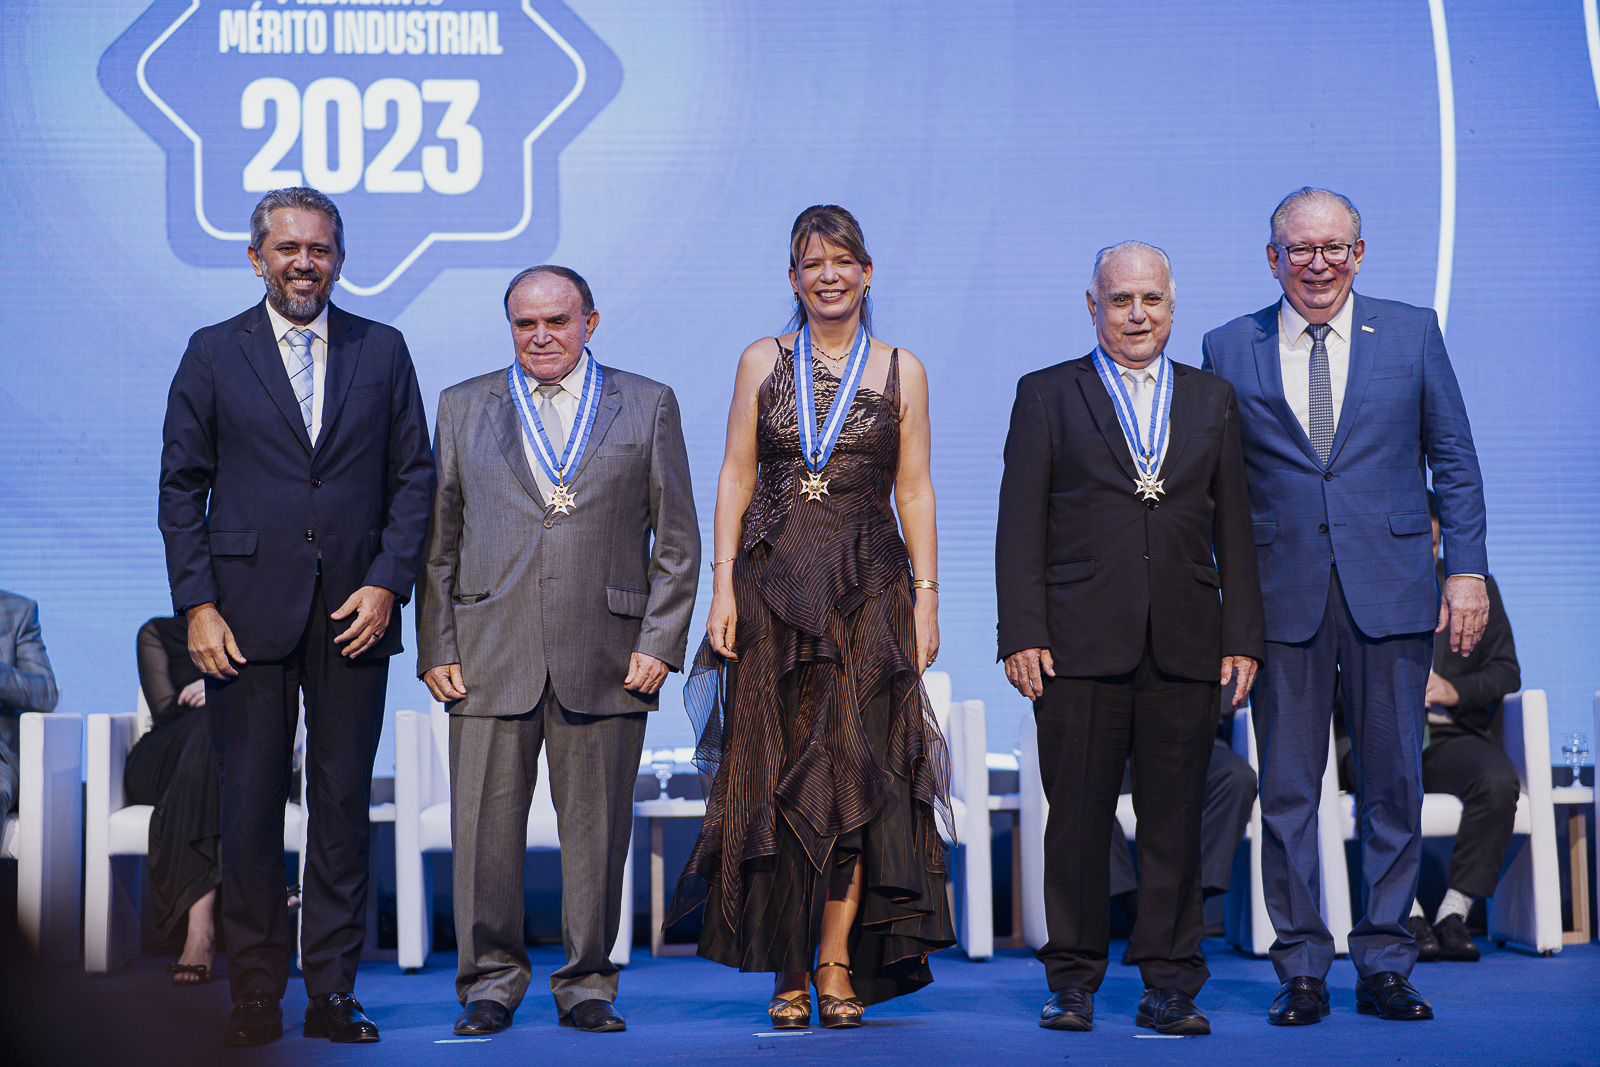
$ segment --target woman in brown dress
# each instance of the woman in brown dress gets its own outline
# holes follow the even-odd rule
[[[711,779],[705,821],[676,893],[668,924],[704,905],[699,955],[743,970],[777,972],[769,1013],[776,1028],[809,1026],[813,978],[823,1026],[858,1027],[865,1008],[930,983],[927,955],[954,942],[936,814],[948,820],[948,755],[919,679],[938,652],[935,507],[930,475],[926,374],[914,355],[870,338],[870,260],[856,219],[839,206],[816,206],[803,212],[792,227],[789,277],[796,297],[795,332],[751,343],[740,358],[715,513],[714,592],[705,640],[693,666],[685,698],[700,737],[696,763]]]

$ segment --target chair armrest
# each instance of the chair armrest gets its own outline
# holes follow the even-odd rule
[[[98,713],[86,716],[87,742],[86,783],[86,821],[91,830],[98,824],[102,826],[111,814],[127,806],[124,784],[125,763],[138,735],[138,716],[134,713],[106,714]]]
[[[1522,788],[1537,805],[1541,801],[1548,803],[1552,787],[1547,695],[1543,689],[1530,689],[1506,696],[1502,706],[1503,745],[1508,757],[1516,768]]]

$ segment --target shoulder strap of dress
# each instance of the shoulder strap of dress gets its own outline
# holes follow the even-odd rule
[[[891,361],[884,394],[886,398],[894,400],[897,407],[899,398],[898,347],[891,351]]]

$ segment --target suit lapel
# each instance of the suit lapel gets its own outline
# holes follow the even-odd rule
[[[596,450],[623,405],[614,371],[601,365],[604,376],[603,393],[587,445],[576,469],[568,480],[575,483],[588,465]]]
[[[1375,357],[1379,334],[1362,329],[1362,324],[1375,321],[1377,317],[1371,304],[1358,294],[1352,293],[1350,298],[1355,301],[1351,321],[1351,337],[1349,341],[1349,363],[1343,400],[1335,438],[1330,451],[1329,462],[1330,466],[1338,455],[1354,424],[1369,381]]]
[[[240,341],[243,354],[295,435],[307,452],[311,453],[311,441],[286,371],[276,338],[272,334],[270,320],[263,305],[258,305],[254,314],[245,323]]]
[[[1284,388],[1278,329],[1278,305],[1274,304],[1260,313],[1257,322],[1258,333],[1254,343],[1254,354],[1262,396],[1283,425],[1285,431],[1312,463],[1321,468],[1322,463],[1306,433],[1287,402]]]
[[[1110,450],[1114,460],[1132,482],[1137,482],[1138,478],[1126,438],[1116,414],[1115,408],[1096,369],[1091,355],[1078,362],[1078,384],[1090,414]]]
[[[321,431],[312,455],[319,453],[331,437],[357,365],[362,345],[362,341],[352,336],[349,317],[337,308],[330,305],[328,319],[327,360],[324,376]]]
[[[521,485],[542,510],[546,504],[527,460],[523,447],[520,417],[508,392],[506,379],[501,375],[490,387],[490,406],[488,417],[503,456]]]
[[[1176,470],[1188,440],[1191,411],[1191,389],[1187,379],[1189,368],[1172,361],[1168,359],[1174,376],[1172,400],[1169,416],[1169,441],[1167,458],[1163,461],[1162,474]]]

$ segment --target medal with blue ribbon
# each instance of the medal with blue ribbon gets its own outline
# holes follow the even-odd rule
[[[570,513],[577,504],[568,480],[581,463],[598,412],[603,382],[603,369],[585,347],[588,364],[577,412],[562,455],[557,458],[537,409],[533,404],[525,373],[515,361],[508,369],[508,383],[527,438],[545,473],[554,486],[550,502],[554,511],[564,514]]]
[[[1169,444],[1170,413],[1173,389],[1173,376],[1169,359],[1163,355],[1159,357],[1147,437],[1141,434],[1136,410],[1119,369],[1097,345],[1093,355],[1094,363],[1111,398],[1138,474],[1135,484],[1135,494],[1153,508],[1165,491],[1163,481],[1158,478]]]
[[[828,481],[820,476],[840,437],[846,418],[864,374],[870,348],[870,338],[864,325],[859,327],[857,337],[843,371],[835,398],[820,429],[817,422],[813,380],[812,346],[808,324],[803,324],[794,347],[793,364],[800,442],[810,477],[801,483],[800,489],[811,500],[819,501],[828,494]]]

